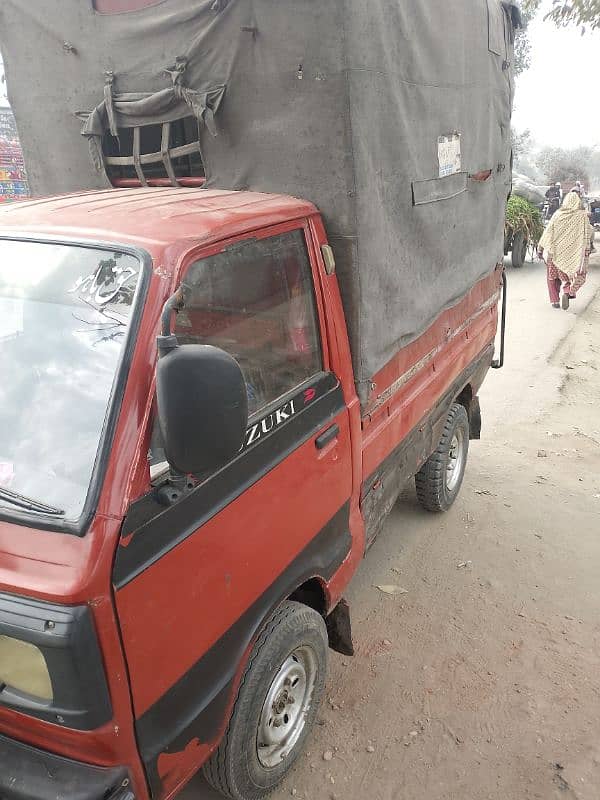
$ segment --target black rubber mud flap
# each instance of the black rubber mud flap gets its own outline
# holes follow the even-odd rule
[[[329,647],[333,650],[343,655],[350,656],[354,656],[354,648],[352,638],[350,611],[349,606],[346,600],[342,598],[337,605],[326,619],[326,624],[329,640]]]
[[[478,396],[474,396],[471,400],[467,408],[467,411],[469,419],[469,438],[472,440],[481,440],[482,420],[480,402]]]

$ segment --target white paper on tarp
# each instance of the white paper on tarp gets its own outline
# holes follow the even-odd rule
[[[439,177],[445,177],[455,174],[460,173],[462,168],[461,157],[461,135],[457,133],[438,137],[438,144]]]
[[[0,341],[18,336],[23,333],[24,329],[23,316],[23,301],[17,298],[4,298],[0,300]]]

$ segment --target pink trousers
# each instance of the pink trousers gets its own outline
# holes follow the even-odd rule
[[[570,279],[565,273],[560,270],[549,260],[547,264],[547,281],[550,299],[551,304],[560,302],[560,291],[562,285],[563,293],[568,295],[573,299],[576,295],[577,291],[585,284],[587,276],[584,271],[577,274],[573,282]]]

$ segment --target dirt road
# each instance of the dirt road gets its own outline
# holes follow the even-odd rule
[[[315,733],[288,782],[272,796],[277,800],[292,796],[314,800],[522,800],[530,798],[596,800],[600,795],[600,454],[600,294],[600,259],[596,259],[587,285],[569,313],[552,309],[546,299],[543,265],[534,264],[510,273],[508,364],[502,372],[491,374],[482,394],[485,438],[472,446],[466,481],[457,505],[445,516],[426,516],[408,490],[364,562],[347,595],[352,607],[356,653],[354,660],[331,654],[327,696]],[[181,796],[182,800],[216,800],[216,796],[198,778]],[[407,592],[391,596],[382,594],[374,585],[395,583]],[[332,760],[322,758],[327,749],[333,752]]]

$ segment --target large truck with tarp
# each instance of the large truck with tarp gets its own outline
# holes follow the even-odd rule
[[[461,487],[470,443],[482,433],[478,391],[490,367],[502,365],[502,352],[494,354],[503,282],[504,211],[511,184],[512,45],[520,14],[511,0],[277,0],[58,0],[52,5],[4,0],[0,12],[0,46],[34,200],[0,208],[0,796],[13,800],[65,797],[87,800],[168,800],[202,767],[210,784],[230,799],[258,800],[283,780],[304,746],[324,691],[328,647],[352,655],[351,615],[344,591],[408,480],[414,476],[418,498],[428,512],[448,511]]]

